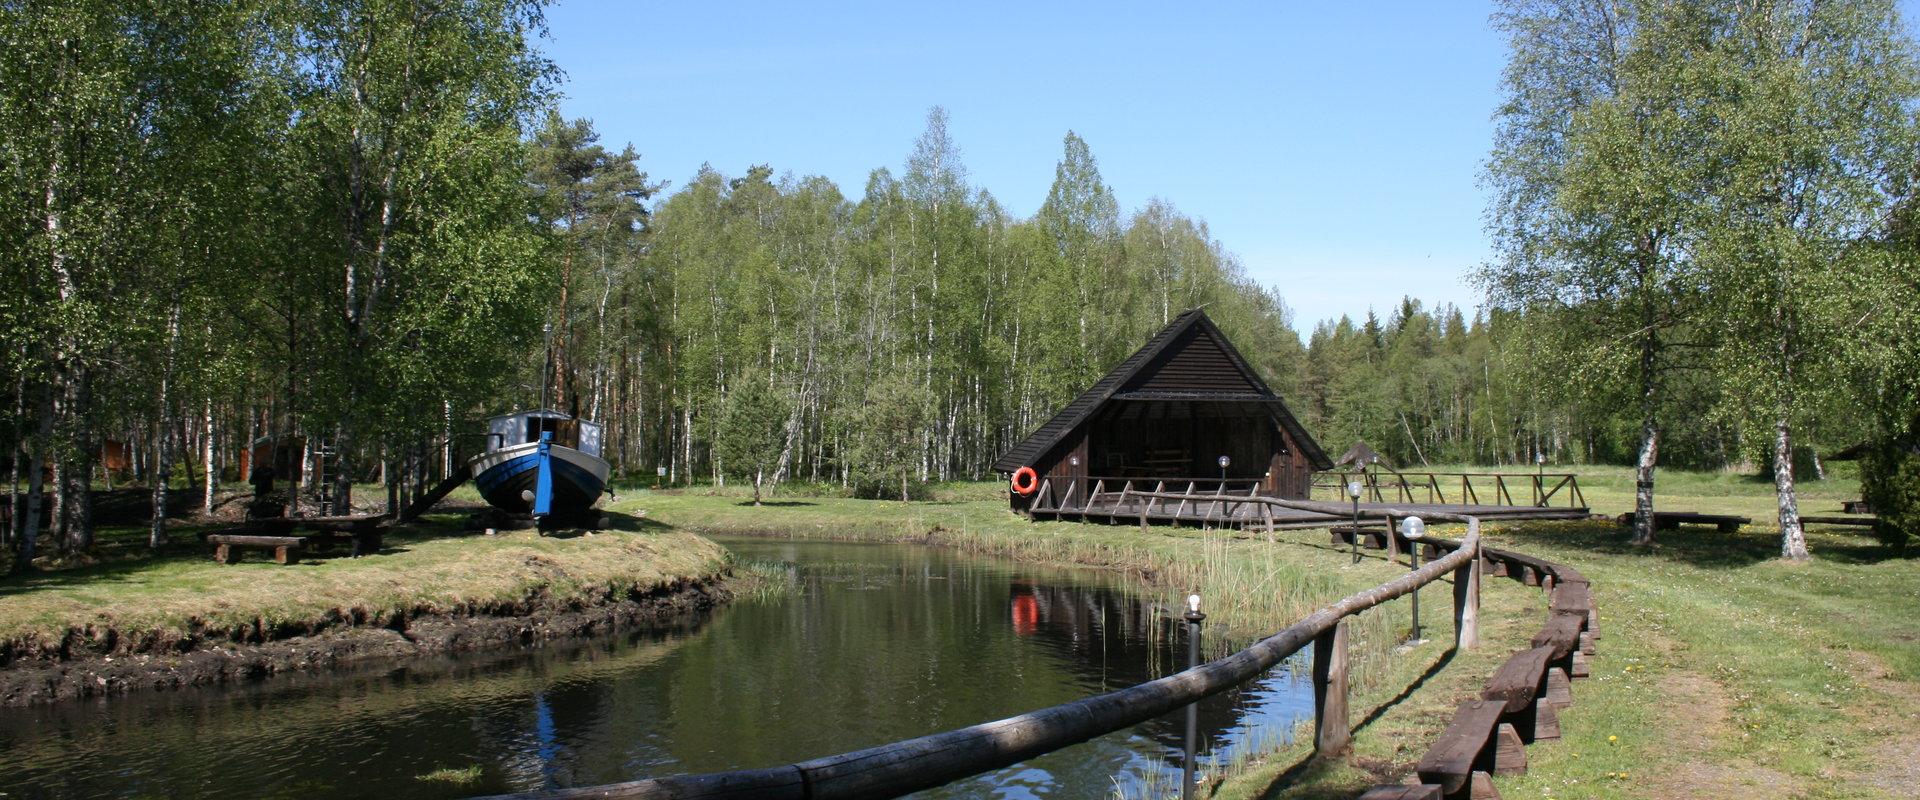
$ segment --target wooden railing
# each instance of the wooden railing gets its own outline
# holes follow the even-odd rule
[[[1574,473],[1418,472],[1396,472],[1388,470],[1317,472],[1311,485],[1310,498],[1345,502],[1349,497],[1347,485],[1355,480],[1362,484],[1362,501],[1374,503],[1413,503],[1552,507],[1560,502],[1569,508],[1586,508],[1587,504]]]
[[[1452,575],[1457,648],[1467,649],[1478,645],[1479,587],[1486,560],[1477,518],[1418,509],[1386,509],[1365,512],[1368,516],[1385,519],[1419,514],[1433,521],[1466,523],[1467,533],[1460,541],[1430,540],[1425,544],[1447,553],[1403,576],[1345,598],[1232,655],[1154,681],[988,723],[794,764],[763,769],[655,778],[628,783],[508,797],[724,798],[728,797],[789,798],[796,800],[893,797],[1007,766],[1161,716],[1252,679],[1311,644],[1315,647],[1316,750],[1336,753],[1347,746],[1351,736],[1347,692],[1347,618]],[[1236,500],[1323,513],[1347,514],[1334,504],[1255,497]],[[1152,499],[1187,497],[1176,493],[1142,493]]]
[[[1077,513],[1098,507],[1104,502],[1117,508],[1141,497],[1166,496],[1180,502],[1175,513],[1184,513],[1189,503],[1197,507],[1213,503],[1257,497],[1261,479],[1155,478],[1118,478],[1087,477],[1064,479],[1044,478],[1034,494],[1029,511],[1043,513]]]

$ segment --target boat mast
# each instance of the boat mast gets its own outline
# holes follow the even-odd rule
[[[545,412],[548,399],[548,394],[553,374],[552,324],[550,320],[543,325],[543,342],[545,351],[540,389],[540,399],[536,408],[536,412]],[[545,423],[535,423],[541,426]]]

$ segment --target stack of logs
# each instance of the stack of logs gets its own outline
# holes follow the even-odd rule
[[[1550,600],[1547,620],[1526,649],[1514,654],[1493,674],[1478,699],[1460,703],[1450,725],[1431,746],[1416,768],[1419,783],[1373,787],[1360,800],[1486,800],[1499,798],[1491,777],[1526,773],[1526,743],[1560,738],[1558,713],[1572,704],[1571,678],[1587,677],[1599,629],[1589,581],[1574,568],[1517,553],[1482,547],[1482,574],[1508,577],[1546,590]],[[1396,533],[1389,537],[1385,531],[1362,531],[1363,543],[1396,551],[1410,544]],[[1354,532],[1335,532],[1334,539],[1350,543]],[[1439,544],[1426,543],[1430,555],[1438,555]]]

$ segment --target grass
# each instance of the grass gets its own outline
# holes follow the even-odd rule
[[[1624,530],[1607,522],[1516,522],[1488,526],[1493,543],[1575,566],[1593,580],[1603,624],[1592,678],[1575,681],[1575,705],[1562,714],[1563,739],[1529,746],[1530,773],[1496,780],[1505,797],[1578,798],[1804,797],[1866,798],[1920,796],[1920,615],[1920,572],[1906,556],[1853,529],[1811,526],[1812,564],[1780,562],[1771,480],[1749,474],[1661,471],[1659,508],[1751,516],[1756,522],[1731,535],[1703,528],[1661,532],[1653,549],[1629,547]],[[1241,639],[1288,623],[1306,608],[1394,574],[1376,558],[1355,569],[1315,531],[1282,533],[1278,545],[1186,530],[1026,522],[1008,514],[997,484],[940,486],[934,503],[903,503],[785,496],[757,511],[731,491],[646,492],[631,501],[676,528],[825,538],[928,542],[1042,562],[1094,565],[1135,571],[1170,600],[1194,585],[1225,610]],[[1398,653],[1386,646],[1405,625],[1403,602],[1365,614],[1355,633],[1354,752],[1346,758],[1315,761],[1302,744],[1220,767],[1211,796],[1226,798],[1352,798],[1374,784],[1399,782],[1446,724],[1457,701],[1473,698],[1502,660],[1525,645],[1546,614],[1543,594],[1508,580],[1490,578],[1483,593],[1483,646],[1465,653],[1447,649],[1448,626],[1429,631],[1437,643]],[[1612,516],[1632,508],[1632,473],[1621,468],[1578,468],[1581,487],[1594,511]],[[1844,472],[1832,480],[1801,484],[1802,513],[1835,513],[1841,500],[1858,497],[1858,484]]]
[[[482,780],[483,772],[480,765],[472,765],[462,768],[442,768],[417,776],[417,780],[430,783],[441,783],[456,787],[470,786],[478,784]]]
[[[93,563],[0,578],[0,645],[21,656],[58,648],[63,642],[96,652],[154,648],[198,637],[255,641],[351,621],[379,625],[399,614],[454,613],[511,608],[539,600],[560,602],[622,594],[693,578],[712,578],[728,568],[726,551],[699,536],[623,519],[620,530],[596,535],[537,536],[532,530],[485,536],[463,532],[453,516],[438,516],[388,535],[382,553],[368,558],[311,558],[290,566],[275,565],[256,551],[238,565],[216,565],[188,530],[175,532],[180,542],[155,556],[120,542],[142,536],[141,530],[103,530],[101,551],[109,555]]]

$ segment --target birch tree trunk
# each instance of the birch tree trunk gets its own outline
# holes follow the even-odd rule
[[[214,461],[215,443],[215,425],[213,417],[213,402],[210,393],[203,406],[201,437],[201,452],[203,475],[202,515],[211,516],[214,510],[217,481],[216,466]]]
[[[33,451],[29,466],[29,483],[24,524],[22,528],[18,567],[21,571],[32,571],[39,536],[45,488],[44,484],[47,461],[47,450],[53,434],[53,403],[51,386],[42,385],[41,390],[39,421],[33,444]]]
[[[1657,378],[1656,374],[1658,346],[1657,335],[1650,325],[1643,333],[1639,368],[1640,380],[1641,443],[1636,464],[1636,481],[1634,527],[1631,539],[1632,544],[1644,546],[1653,544],[1655,531],[1654,484],[1660,436],[1657,418]]]

